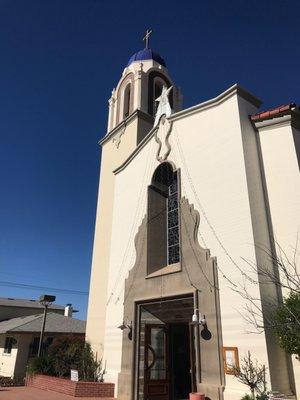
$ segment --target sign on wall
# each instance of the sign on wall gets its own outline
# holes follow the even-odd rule
[[[78,371],[76,370],[71,370],[70,377],[71,375],[71,381],[75,381],[77,382],[79,380]]]
[[[223,347],[223,354],[224,370],[225,374],[228,374],[233,375],[234,373],[234,368],[239,368],[239,364],[238,349],[237,347]]]

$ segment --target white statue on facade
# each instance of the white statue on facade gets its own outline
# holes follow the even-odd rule
[[[162,89],[162,93],[161,94],[155,101],[159,101],[159,103],[156,114],[155,118],[154,127],[158,124],[160,119],[162,115],[164,115],[168,118],[172,113],[172,110],[170,105],[168,96],[172,88],[172,85],[168,88],[164,85]]]
[[[170,153],[171,149],[170,142],[168,140],[172,130],[172,122],[169,122],[167,118],[171,116],[172,112],[168,97],[171,90],[172,86],[168,88],[165,86],[163,86],[161,95],[155,100],[159,102],[155,118],[154,127],[156,127],[155,135],[155,139],[158,144],[158,148],[156,157],[159,162],[164,162],[168,157]]]

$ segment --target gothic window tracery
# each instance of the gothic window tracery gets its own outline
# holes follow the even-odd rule
[[[178,187],[177,172],[174,177],[173,181],[168,188],[169,193],[168,194],[167,205],[168,219],[167,223],[168,227],[168,264],[171,264],[179,262],[179,218],[178,195]]]

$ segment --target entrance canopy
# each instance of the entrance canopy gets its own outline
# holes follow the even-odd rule
[[[193,297],[188,297],[166,300],[160,301],[156,301],[152,303],[144,303],[141,308],[154,316],[159,320],[164,323],[187,323],[191,322],[193,313],[194,312]]]

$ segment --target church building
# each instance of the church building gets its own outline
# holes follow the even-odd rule
[[[299,160],[300,154],[300,110],[294,103],[264,112],[260,111],[261,101],[237,84],[211,99],[186,109],[182,108],[182,93],[173,80],[164,59],[149,47],[150,30],[146,32],[145,48],[131,56],[109,101],[107,132],[100,141],[102,152],[86,335],[99,359],[106,363],[105,381],[115,383],[117,400],[187,400],[190,392],[200,392],[212,400],[239,400],[249,390],[233,376],[232,370],[250,350],[253,359],[266,366],[267,388],[296,398],[296,390],[300,396],[300,363],[280,349],[270,329],[257,334],[249,321],[245,300],[236,288],[246,286],[249,266],[259,265],[272,274],[276,274],[276,266],[269,255],[276,253],[276,242],[287,251],[295,245],[299,228],[300,198]],[[261,320],[265,321],[272,308],[281,303],[283,295],[277,285],[255,276],[251,294],[260,301]]]

